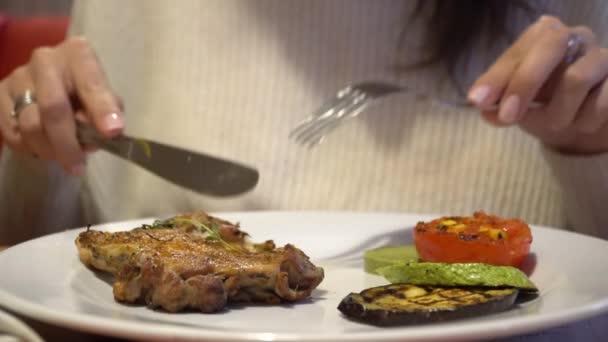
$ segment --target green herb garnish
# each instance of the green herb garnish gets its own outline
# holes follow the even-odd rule
[[[206,238],[207,241],[216,241],[222,244],[226,248],[233,251],[239,251],[241,250],[223,240],[220,234],[218,225],[214,223],[211,224],[210,227],[201,222],[197,220],[185,218],[174,218],[172,222],[180,223],[178,222],[188,223],[194,226],[202,232],[209,234]]]
[[[174,226],[174,222],[173,224],[172,219],[167,219],[169,220],[155,220],[151,225],[149,224],[143,224],[141,228],[146,229],[165,228],[173,228]]]

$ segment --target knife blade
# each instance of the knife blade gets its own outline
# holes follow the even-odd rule
[[[175,184],[200,193],[219,197],[232,196],[247,192],[257,185],[259,178],[259,174],[257,170],[251,167],[232,161],[149,140],[123,135],[110,139],[102,138],[94,128],[85,124],[77,123],[78,138],[82,144],[95,146],[112,154],[132,162],[149,171]]]

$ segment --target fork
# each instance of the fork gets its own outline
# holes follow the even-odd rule
[[[382,97],[398,93],[406,93],[417,99],[451,107],[462,108],[474,108],[474,105],[465,99],[448,100],[435,97],[409,87],[381,81],[366,81],[342,88],[335,96],[323,105],[309,117],[301,122],[290,132],[289,137],[301,144],[313,147],[323,142],[326,136],[346,121],[357,116],[364,111],[370,103]],[[584,54],[584,46],[582,38],[577,34],[572,33],[568,40],[563,62],[564,67],[570,65]],[[543,104],[538,102],[532,102],[528,108],[539,108]],[[488,110],[497,110],[498,104],[485,108]]]
[[[332,132],[346,121],[356,117],[366,109],[369,104],[378,99],[392,94],[403,93],[412,96],[416,99],[454,108],[476,108],[467,99],[443,99],[432,96],[426,93],[418,92],[409,87],[381,81],[365,81],[344,88],[338,91],[335,97],[326,102],[309,117],[302,121],[290,132],[289,137],[298,143],[305,145],[311,148],[323,142],[328,134]],[[528,108],[538,108],[543,104],[533,101]],[[497,110],[499,105],[491,105],[486,110]]]

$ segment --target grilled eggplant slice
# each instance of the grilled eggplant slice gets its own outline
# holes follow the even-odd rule
[[[392,284],[367,289],[359,293],[352,293],[345,297],[339,305],[338,310],[348,317],[365,323],[382,326],[420,324],[453,320],[489,314],[506,310],[513,305],[519,291],[514,288],[494,288],[466,287],[460,288],[448,287],[419,286],[408,284]]]

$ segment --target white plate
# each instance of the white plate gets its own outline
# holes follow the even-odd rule
[[[362,254],[364,250],[388,244],[411,242],[411,229],[417,221],[431,217],[400,214],[311,213],[259,212],[254,213],[225,213],[218,216],[236,221],[258,242],[272,237],[278,244],[292,243],[301,248],[317,263],[325,268],[326,277],[310,301],[294,305],[237,307],[218,314],[185,313],[173,314],[150,310],[142,306],[126,306],[114,302],[110,283],[83,266],[78,260],[74,240],[80,230],[72,230],[23,243],[0,253],[0,303],[15,312],[56,325],[103,334],[143,340],[152,339],[234,341],[395,341],[456,340],[505,336],[544,329],[599,314],[608,309],[608,241],[547,228],[534,227],[532,250],[538,262],[531,278],[542,291],[538,299],[504,313],[445,324],[390,328],[380,328],[357,323],[344,319],[335,307],[347,293],[386,283],[381,277],[364,274],[362,267]],[[150,220],[140,220],[106,225],[94,228],[113,231],[130,229]]]

